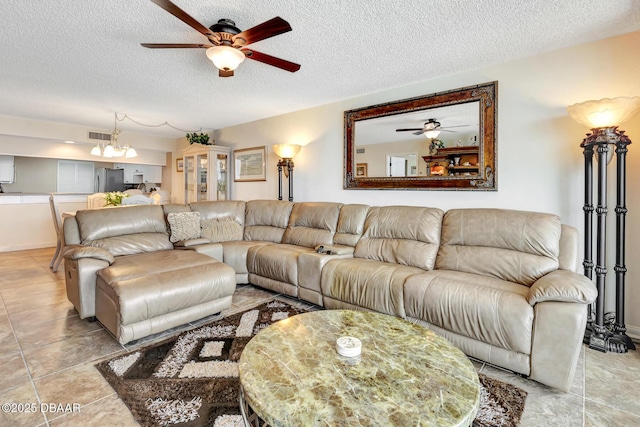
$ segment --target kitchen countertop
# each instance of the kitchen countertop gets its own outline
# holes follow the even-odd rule
[[[0,193],[0,205],[11,204],[32,204],[49,203],[49,197],[51,193],[32,193],[10,192],[3,193]],[[86,202],[89,193],[55,193],[60,202]]]

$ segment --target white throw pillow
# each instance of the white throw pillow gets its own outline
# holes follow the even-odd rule
[[[170,241],[174,243],[179,241],[199,238],[201,230],[200,225],[200,212],[177,212],[167,214],[167,222],[169,223],[170,231]]]

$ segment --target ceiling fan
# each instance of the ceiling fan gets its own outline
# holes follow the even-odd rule
[[[201,24],[169,0],[150,0],[202,34],[209,40],[210,44],[194,44],[140,43],[145,48],[205,48],[207,56],[219,70],[219,77],[230,77],[234,75],[234,71],[237,67],[246,57],[290,72],[294,72],[300,69],[300,65],[295,63],[278,58],[250,49],[246,48],[247,45],[287,32],[292,30],[288,22],[279,17],[275,18],[243,31],[236,27],[234,21],[227,19],[221,19],[215,24],[208,28]]]
[[[396,132],[413,131],[413,135],[420,135],[424,134],[428,138],[432,139],[437,137],[441,132],[456,132],[447,129],[459,127],[464,127],[465,125],[454,126],[450,126],[446,128],[442,128],[440,123],[435,119],[431,118],[426,122],[422,128],[414,128],[396,129]]]

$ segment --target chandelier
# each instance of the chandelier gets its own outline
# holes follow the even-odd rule
[[[116,158],[124,156],[127,158],[132,158],[137,157],[137,153],[135,149],[132,145],[128,144],[121,146],[118,140],[120,131],[117,130],[117,122],[118,120],[117,113],[114,113],[114,129],[111,134],[111,141],[106,145],[97,143],[92,149],[90,154],[92,155],[110,158],[116,157]]]

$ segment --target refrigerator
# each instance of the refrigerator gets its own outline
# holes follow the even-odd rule
[[[96,168],[95,173],[95,192],[125,191],[124,178],[124,169]]]

